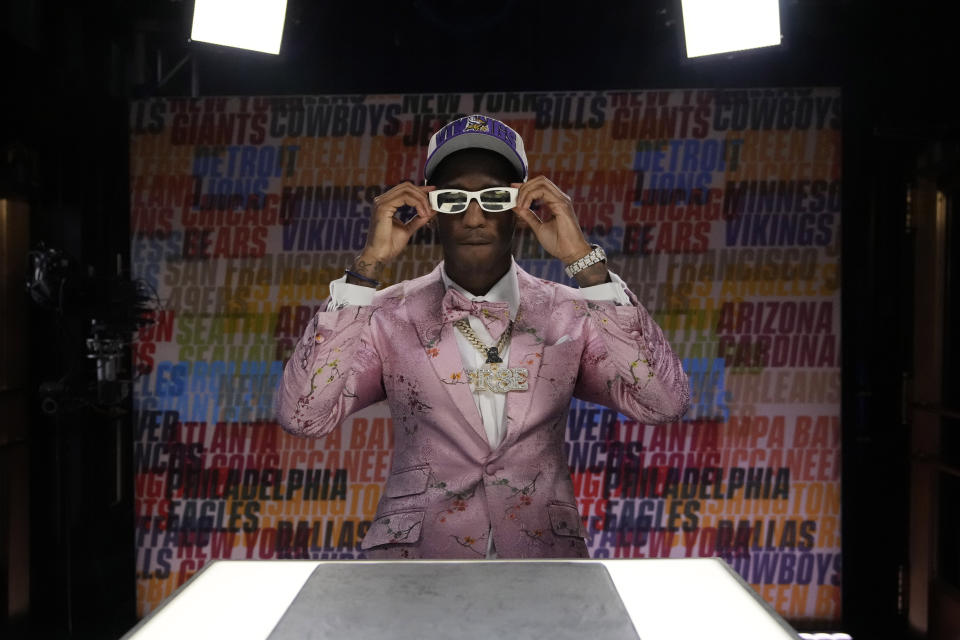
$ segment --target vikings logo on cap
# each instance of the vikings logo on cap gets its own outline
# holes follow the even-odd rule
[[[527,160],[522,139],[516,131],[497,119],[479,114],[473,114],[453,121],[445,125],[432,136],[429,143],[424,171],[425,181],[429,179],[434,170],[441,161],[454,152],[470,148],[481,148],[493,151],[505,157],[521,175],[522,182],[527,180]]]
[[[477,115],[472,115],[467,117],[467,122],[465,127],[465,131],[474,131],[485,132],[490,131],[486,120]]]

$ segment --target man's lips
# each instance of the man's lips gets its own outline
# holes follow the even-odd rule
[[[492,240],[488,238],[482,237],[468,237],[468,238],[459,239],[458,243],[464,245],[480,245],[491,244]]]

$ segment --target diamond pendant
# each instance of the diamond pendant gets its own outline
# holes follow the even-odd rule
[[[487,390],[497,393],[505,393],[511,391],[526,391],[528,387],[528,369],[520,367],[514,368],[500,368],[498,364],[493,363],[474,370],[466,370],[469,382],[475,385],[476,390]]]

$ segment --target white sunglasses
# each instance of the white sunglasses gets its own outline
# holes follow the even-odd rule
[[[489,212],[499,212],[513,209],[517,203],[518,188],[508,187],[494,187],[476,191],[468,191],[457,189],[441,189],[432,191],[427,194],[432,208],[440,213],[455,214],[466,210],[471,200],[476,199],[483,210]]]

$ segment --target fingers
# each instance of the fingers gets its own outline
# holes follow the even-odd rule
[[[511,185],[518,188],[517,205],[515,209],[517,216],[529,224],[541,244],[547,252],[561,259],[576,254],[581,256],[583,247],[587,244],[573,207],[572,199],[544,176],[540,175],[524,183],[515,183]],[[540,212],[539,216],[529,208],[533,200],[539,200],[546,205]]]
[[[404,205],[414,207],[419,218],[429,219],[435,213],[431,207],[427,196],[428,192],[437,188],[433,185],[425,186],[416,186],[409,182],[403,182],[373,199],[376,210],[375,215],[380,218],[393,217],[398,209]]]
[[[535,235],[543,223],[541,219],[531,209],[518,206],[514,210],[517,216],[531,228],[534,231]]]
[[[367,238],[365,250],[382,262],[388,262],[401,252],[413,233],[432,218],[435,213],[429,205],[427,194],[436,187],[430,186],[416,186],[407,181],[399,184],[373,199],[375,208]],[[414,208],[418,214],[407,220],[406,224],[395,215],[401,206],[409,206]]]
[[[405,223],[401,223],[398,219],[397,224],[403,227],[406,234],[410,237],[421,227],[429,223],[430,218],[419,216],[415,216]]]
[[[573,213],[572,199],[551,181],[544,176],[539,175],[524,183],[513,183],[512,186],[518,187],[518,207],[529,209],[532,202],[538,199],[544,202],[548,207],[553,215],[557,215],[562,211],[572,215]]]

